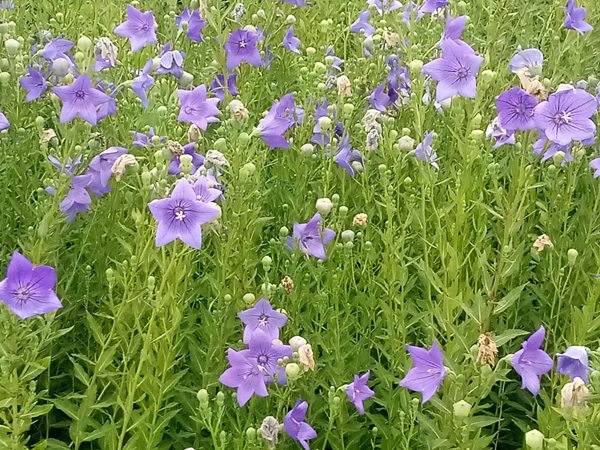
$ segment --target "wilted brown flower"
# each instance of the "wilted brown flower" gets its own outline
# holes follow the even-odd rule
[[[234,99],[229,103],[228,107],[230,111],[234,117],[238,122],[241,122],[248,117],[249,113],[242,102],[238,100]]]
[[[188,141],[191,142],[197,142],[201,137],[201,131],[199,127],[194,124],[191,124],[188,130]]]
[[[376,126],[377,122],[377,119],[381,116],[381,112],[377,110],[373,109],[369,109],[365,114],[363,117],[362,122],[366,131],[368,132],[369,131]]]
[[[95,48],[96,54],[98,54],[103,58],[108,59],[111,65],[114,66],[117,61],[117,56],[118,50],[117,48],[108,37],[101,37],[97,39]]]
[[[539,76],[530,76],[526,68],[524,68],[516,72],[521,82],[523,89],[530,94],[535,97],[538,101],[542,101],[546,100],[548,95],[546,90],[543,85],[539,80]]]
[[[553,244],[550,239],[546,234],[542,234],[542,235],[538,237],[536,241],[534,242],[533,246],[537,249],[538,253],[544,250],[545,247],[548,246],[553,247]]]
[[[567,383],[561,391],[561,406],[566,409],[571,408],[578,410],[586,410],[588,407],[586,400],[586,396],[590,393],[584,382],[581,378],[577,377],[570,383]]]
[[[309,370],[315,371],[315,363],[312,348],[310,344],[305,344],[298,349],[299,360],[303,364],[305,372]]]
[[[124,173],[127,166],[136,166],[138,163],[134,155],[128,154],[123,154],[117,159],[113,165],[111,170],[114,175],[117,182],[119,182],[121,178]]]
[[[392,32],[385,30],[383,34],[384,41],[387,48],[392,49],[398,48],[400,47],[401,39],[398,33]]]
[[[478,360],[483,364],[488,364],[492,367],[495,363],[495,358],[498,354],[498,349],[496,344],[493,338],[493,334],[488,332],[480,335],[478,339]]]
[[[166,146],[173,154],[174,155],[180,156],[184,154],[185,153],[185,149],[184,148],[179,142],[171,140],[167,140],[166,142]]]
[[[357,213],[353,219],[353,225],[366,226],[367,222],[367,215],[363,213],[359,213],[358,215]]]
[[[282,279],[281,284],[287,293],[290,294],[293,292],[294,285],[293,280],[288,276],[286,276]]]
[[[351,83],[348,77],[344,75],[342,75],[336,79],[337,86],[338,90],[338,95],[342,98],[351,96]]]
[[[40,143],[43,148],[46,149],[48,148],[48,145],[51,140],[57,137],[55,132],[53,129],[49,129],[44,131],[40,140]]]

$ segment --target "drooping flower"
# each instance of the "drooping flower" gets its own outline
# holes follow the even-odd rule
[[[202,230],[201,225],[208,222],[218,216],[220,210],[215,206],[197,201],[193,188],[186,179],[179,179],[170,197],[152,201],[148,205],[154,217],[158,222],[156,234],[156,246],[160,247],[178,239],[195,249],[200,249],[202,242]]]
[[[154,78],[148,74],[153,66],[153,60],[149,59],[144,66],[137,77],[132,80],[132,90],[141,100],[143,105],[147,110],[148,106],[148,102],[147,91],[150,87],[154,85]]]
[[[237,388],[237,399],[240,406],[244,406],[253,395],[264,397],[268,396],[265,377],[261,370],[255,362],[247,358],[240,352],[229,349],[227,357],[230,367],[220,376],[219,380],[223,385],[233,388]]]
[[[514,131],[510,132],[503,128],[498,117],[496,117],[488,126],[486,130],[486,139],[494,138],[495,140],[494,149],[506,144],[513,145],[515,144],[516,140]]]
[[[103,63],[102,68],[106,63],[106,67],[113,67],[117,64],[117,60],[118,50],[117,48],[108,37],[101,37],[97,39],[95,47],[95,51],[97,55],[97,65],[100,59]],[[96,70],[100,71],[101,69],[96,66]]]
[[[584,382],[581,378],[575,377],[571,383],[567,383],[561,390],[561,408],[566,409],[587,410],[588,406],[586,401],[589,391]]]
[[[78,77],[72,85],[68,86],[60,86],[52,88],[53,92],[64,102],[60,114],[60,122],[63,123],[69,122],[78,116],[87,122],[93,125],[97,125],[98,117],[97,110],[99,106],[107,102],[111,101],[111,97],[102,92],[92,87],[91,82],[86,73]]]
[[[296,53],[300,54],[299,48],[300,42],[298,38],[294,36],[294,28],[292,24],[286,32],[285,36],[283,40],[283,47],[288,50]]]
[[[533,48],[522,50],[520,45],[517,52],[512,58],[509,63],[509,72],[514,73],[525,70],[528,76],[536,76],[541,75],[542,67],[544,58],[542,53],[539,49]]]
[[[367,385],[370,374],[370,370],[362,376],[354,375],[354,381],[346,387],[346,392],[350,401],[354,404],[358,411],[360,415],[364,415],[364,410],[363,401],[369,399],[375,395],[374,391],[370,389]]]
[[[373,35],[375,31],[375,27],[371,25],[368,21],[371,15],[371,10],[364,10],[360,12],[359,17],[350,27],[350,32],[357,34],[361,34],[361,30],[367,38],[368,37]]]
[[[142,12],[130,5],[127,5],[127,20],[115,28],[114,33],[122,37],[130,39],[131,47],[131,52],[136,52],[143,48],[146,44],[157,44],[157,40],[155,31],[156,25],[152,11]]]
[[[186,54],[176,50],[171,50],[171,44],[168,43],[163,46],[163,50],[159,56],[160,60],[158,65],[155,70],[155,74],[159,75],[169,73],[177,78],[181,78],[183,74],[183,59]]]
[[[560,374],[564,374],[569,375],[571,381],[578,377],[586,383],[588,382],[588,377],[587,372],[592,370],[589,366],[589,357],[587,348],[580,346],[572,346],[567,348],[565,352],[557,354],[558,362],[556,372]]]
[[[386,14],[390,12],[401,8],[402,4],[397,0],[368,0],[367,3],[370,6],[375,7],[380,15]]]
[[[586,7],[577,7],[576,0],[568,0],[564,9],[565,15],[564,26],[568,29],[577,30],[582,36],[585,32],[593,30],[593,27],[585,21],[586,11]]]
[[[263,439],[267,440],[268,444],[271,449],[275,448],[278,442],[278,434],[280,430],[280,425],[276,418],[272,416],[267,416],[263,421],[259,430]]]
[[[335,155],[334,160],[336,164],[346,170],[350,176],[354,177],[355,171],[352,165],[353,162],[357,161],[363,164],[363,158],[361,153],[359,150],[353,149],[349,141],[349,134],[345,134],[340,143],[340,148],[337,154]]]
[[[542,234],[537,238],[533,245],[534,248],[536,248],[538,253],[539,253],[544,250],[545,247],[548,246],[552,248],[554,246],[550,239],[546,234]]]
[[[71,223],[79,212],[88,212],[91,202],[91,198],[87,190],[87,186],[89,185],[91,178],[90,173],[77,176],[73,176],[71,180],[71,184],[69,192],[59,205],[60,211],[67,216],[67,222]]]
[[[7,269],[6,278],[0,282],[0,301],[7,305],[11,312],[23,319],[52,312],[62,307],[62,303],[53,291],[56,283],[56,274],[54,268],[44,265],[35,267],[28,259],[16,250],[12,256]]]
[[[542,102],[535,107],[534,116],[535,124],[538,129],[543,131],[548,139],[560,145],[567,145],[576,140],[585,140],[595,135],[596,127],[591,118],[594,114],[598,106],[596,99],[584,90],[572,88],[551,94],[547,101]]]
[[[278,361],[285,357],[292,358],[292,353],[290,345],[274,344],[269,335],[259,328],[253,331],[248,343],[248,348],[239,352],[240,354],[244,356],[253,363],[256,363],[267,382],[276,382],[280,385],[286,385],[287,381],[285,371],[285,367],[279,367]]]
[[[204,42],[201,33],[203,28],[206,26],[207,22],[202,18],[199,10],[193,10],[191,13],[189,9],[186,5],[183,11],[180,15],[176,17],[176,23],[181,31],[183,28],[183,22],[187,22],[187,32],[186,36],[190,39],[197,42]]]
[[[43,75],[42,70],[35,70],[32,66],[28,66],[28,77],[20,77],[19,82],[22,87],[28,91],[26,97],[25,101],[28,102],[38,99],[44,94],[47,88],[46,78]]]
[[[438,344],[435,340],[430,350],[419,347],[407,345],[406,347],[413,361],[413,366],[404,378],[400,381],[399,385],[407,388],[413,391],[422,393],[422,405],[434,395],[441,385],[446,373],[446,370],[443,363],[443,356]]]
[[[319,225],[321,221],[321,215],[317,212],[308,223],[294,223],[293,232],[293,237],[298,243],[300,250],[305,250],[308,255],[324,260],[326,260],[325,246],[335,238],[336,232],[326,227],[321,235]],[[293,239],[289,238],[288,241],[288,248],[292,248]]]
[[[292,410],[287,413],[284,420],[284,428],[287,434],[293,439],[298,441],[302,445],[305,450],[309,450],[310,448],[307,441],[317,437],[317,433],[310,425],[305,422],[306,415],[308,408],[308,404],[305,400],[304,402],[299,398]]]
[[[238,67],[243,61],[253,66],[262,66],[262,60],[257,45],[259,38],[258,34],[252,31],[241,29],[237,29],[230,34],[227,42],[225,43],[224,48],[227,54],[227,70],[231,71]]]
[[[74,44],[73,42],[65,39],[60,38],[56,38],[44,46],[43,53],[43,57],[48,61],[54,61],[60,58],[68,58],[65,53],[73,48]]]
[[[210,89],[213,93],[220,101],[224,101],[225,97],[225,75],[227,78],[227,90],[230,95],[236,97],[239,93],[236,84],[237,74],[218,74],[215,80],[210,84]]]
[[[522,343],[522,349],[512,356],[512,366],[517,373],[522,377],[522,389],[527,389],[535,396],[540,392],[540,376],[550,371],[553,366],[553,360],[548,354],[541,349],[545,336],[545,329],[542,325],[538,330],[529,337],[526,341]]]
[[[94,157],[90,162],[89,167],[86,173],[92,176],[88,186],[91,192],[95,194],[98,198],[102,198],[102,194],[110,192],[110,188],[108,183],[112,174],[112,168],[116,160],[122,155],[128,152],[128,149],[121,147],[111,147]]]
[[[10,127],[10,123],[7,118],[2,112],[0,108],[0,131],[2,131],[7,129]]]
[[[437,102],[441,102],[456,95],[472,98],[476,97],[476,76],[484,59],[474,53],[465,52],[462,46],[451,40],[445,40],[441,42],[442,53],[442,57],[428,63],[423,66],[422,71],[438,82],[436,94]]]
[[[181,106],[178,120],[182,122],[193,123],[201,129],[205,131],[209,123],[219,122],[219,119],[215,117],[220,112],[217,106],[219,102],[219,98],[207,98],[207,90],[205,85],[200,85],[191,91],[183,90],[177,90]]]
[[[315,369],[315,364],[314,355],[311,344],[306,343],[298,348],[298,355],[300,363],[303,365],[305,373],[309,371],[309,370],[314,371]]]
[[[434,168],[439,170],[439,166],[436,161],[437,159],[437,153],[433,151],[431,145],[434,133],[433,131],[431,132],[427,132],[422,143],[419,144],[415,150],[415,156],[419,159],[423,161],[429,162]]]
[[[477,360],[484,364],[488,364],[491,366],[493,366],[495,362],[495,358],[498,354],[498,348],[496,343],[491,332],[481,333],[478,339],[478,355]]]
[[[513,87],[513,88],[500,94],[496,101],[496,105],[498,112],[498,118],[502,127],[509,132],[518,130],[527,131],[535,128],[534,115],[534,110],[538,103],[536,99],[519,87]]]
[[[284,326],[288,319],[285,315],[273,309],[270,303],[265,298],[261,298],[253,307],[239,313],[238,316],[246,326],[244,330],[243,342],[248,345],[253,334],[257,330],[262,330],[271,340],[279,339],[279,329]]]

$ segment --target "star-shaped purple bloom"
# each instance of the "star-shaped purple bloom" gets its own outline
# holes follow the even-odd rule
[[[223,194],[221,190],[213,187],[218,185],[216,184],[205,175],[200,175],[193,185],[193,188],[196,195],[196,199],[201,202],[208,203],[216,201],[218,198],[222,198]]]
[[[284,326],[288,319],[285,315],[273,309],[270,303],[265,298],[261,298],[253,307],[238,313],[238,316],[246,326],[244,330],[243,340],[245,344],[249,343],[254,333],[258,330],[262,330],[269,338],[272,341],[279,338],[279,329]]]
[[[397,0],[368,0],[367,3],[370,6],[374,6],[377,10],[380,15],[386,14],[390,12],[401,8],[402,4]]]
[[[79,212],[88,212],[90,208],[91,198],[87,190],[87,188],[91,180],[91,174],[85,174],[77,176],[72,176],[70,189],[65,198],[61,202],[59,206],[60,211],[67,216],[67,222],[71,223]]]
[[[400,381],[399,385],[414,391],[422,393],[422,404],[428,401],[434,395],[441,385],[446,373],[446,370],[443,363],[443,356],[438,344],[435,340],[430,350],[419,347],[407,345],[406,347],[413,361],[413,366],[404,378]]]
[[[207,90],[205,85],[200,85],[191,91],[183,90],[177,90],[181,106],[178,120],[182,122],[193,123],[201,129],[206,130],[209,123],[217,122],[220,120],[214,116],[220,113],[217,106],[219,102],[219,98],[207,98]]]
[[[148,107],[148,102],[147,91],[152,85],[153,87],[155,81],[153,77],[149,75],[149,73],[153,65],[153,60],[149,59],[146,63],[141,71],[137,77],[133,79],[131,84],[132,90],[141,100],[143,105],[147,110]]]
[[[225,97],[225,74],[218,74],[215,80],[210,84],[210,89],[213,93],[220,101],[224,101]],[[232,96],[237,96],[239,93],[236,84],[237,74],[226,74],[227,78],[227,89],[228,93]]]
[[[545,328],[542,326],[525,341],[522,344],[522,349],[513,355],[512,360],[512,366],[517,373],[522,377],[522,389],[527,389],[535,396],[540,392],[540,376],[550,371],[553,366],[553,361],[551,357],[541,349],[545,336]]]
[[[268,113],[259,123],[257,127],[261,139],[268,144],[270,149],[281,148],[288,149],[290,145],[283,135],[295,122],[288,117],[281,114],[280,101],[276,101],[272,106]]]
[[[525,68],[531,76],[540,75],[544,58],[542,52],[538,49],[534,48],[530,48],[523,50],[519,46],[517,53],[511,59],[509,63],[509,72],[514,73],[521,69]]]
[[[288,50],[296,53],[300,54],[299,48],[300,44],[300,40],[294,36],[294,28],[292,24],[286,32],[285,36],[283,40],[283,47]]]
[[[53,92],[63,101],[63,105],[60,115],[60,122],[63,123],[69,122],[78,116],[92,125],[96,125],[98,120],[98,115],[97,111],[99,106],[107,102],[111,101],[111,97],[102,92],[92,87],[91,81],[86,73],[78,77],[72,85],[68,86],[61,86],[52,88]]]
[[[2,112],[0,109],[0,131],[2,131],[7,129],[10,127],[10,123],[7,118]]]
[[[184,154],[191,155],[192,157],[192,167],[191,171],[193,172],[203,165],[205,157],[200,154],[196,152],[196,145],[194,141],[183,146]],[[173,154],[169,166],[168,173],[172,175],[177,175],[181,173],[180,164],[180,159],[182,155]]]
[[[568,29],[577,30],[582,36],[585,32],[593,30],[593,27],[585,21],[586,11],[586,7],[577,7],[576,0],[568,0],[564,9],[565,15],[564,26]]]
[[[498,116],[501,126],[508,131],[522,130],[523,131],[530,130],[535,128],[534,115],[534,110],[538,103],[535,97],[518,87],[513,88],[500,94],[496,101],[496,105],[498,112]]]
[[[368,21],[371,15],[371,10],[364,10],[360,12],[359,17],[350,27],[350,32],[357,34],[364,32],[364,35],[368,37],[373,35],[375,31],[375,27],[371,25]]]
[[[202,230],[201,225],[215,218],[220,213],[216,207],[196,200],[196,195],[190,183],[185,179],[179,179],[170,197],[152,201],[148,205],[154,217],[158,222],[156,234],[156,246],[159,247],[167,244],[177,239],[196,249],[200,249],[202,242]]]
[[[292,410],[287,413],[284,419],[284,428],[287,434],[293,439],[299,442],[305,450],[309,450],[310,448],[307,441],[317,437],[317,433],[310,425],[305,422],[305,419],[308,408],[308,403],[299,398]]]
[[[247,30],[241,29],[237,29],[230,34],[227,42],[225,43],[224,48],[227,54],[227,70],[231,71],[238,67],[242,62],[246,62],[251,65],[257,67],[262,65],[262,61],[260,53],[257,47],[259,37],[257,33]]]
[[[535,126],[544,132],[548,139],[561,145],[566,145],[575,140],[585,140],[595,135],[596,127],[591,118],[596,111],[598,105],[594,96],[581,89],[566,89],[550,95],[547,101],[542,102],[536,106],[534,113]]]
[[[435,169],[439,170],[439,166],[436,161],[437,159],[437,153],[434,152],[431,146],[432,141],[434,133],[433,131],[431,132],[427,132],[422,143],[419,144],[415,150],[415,156],[419,159],[423,161],[429,162]]]
[[[35,267],[28,259],[19,252],[15,251],[8,266],[6,278],[0,282],[0,301],[7,305],[11,311],[21,319],[25,319],[55,311],[63,306],[53,290],[56,283],[56,274],[54,268],[44,265]]]
[[[336,232],[328,228],[325,228],[322,235],[319,226],[322,219],[320,214],[316,213],[308,223],[294,223],[293,232],[293,237],[297,240],[300,250],[305,250],[307,254],[322,260],[326,260],[325,246],[335,238]]]
[[[223,385],[233,388],[237,388],[237,399],[240,406],[244,406],[253,395],[264,397],[268,396],[268,392],[266,386],[266,382],[264,374],[255,362],[248,359],[240,352],[239,353],[229,348],[227,358],[231,366],[220,376],[219,380]]]
[[[375,395],[374,391],[370,389],[367,385],[370,374],[370,370],[362,376],[354,375],[354,381],[346,387],[346,392],[350,401],[354,404],[358,411],[360,415],[364,415],[364,410],[363,401],[369,399]]]
[[[35,70],[32,66],[28,66],[28,77],[20,77],[19,82],[21,86],[27,91],[26,102],[30,102],[34,100],[39,99],[45,92],[47,88],[46,78],[43,75],[42,70]]]
[[[91,192],[95,194],[98,198],[102,198],[102,194],[110,192],[110,188],[108,184],[112,174],[112,168],[116,160],[122,155],[128,152],[128,149],[121,147],[111,147],[94,157],[90,162],[89,167],[86,173],[92,176],[88,186]]]
[[[459,95],[470,98],[476,98],[476,76],[484,59],[474,53],[465,52],[462,45],[458,44],[452,40],[444,40],[441,44],[443,54],[442,58],[434,60],[423,66],[422,71],[438,82],[436,95],[437,101],[441,103],[444,100]]]
[[[176,50],[171,50],[171,44],[168,43],[163,46],[163,50],[159,56],[160,60],[155,72],[158,75],[170,73],[177,78],[181,78],[183,74],[183,59],[186,54]]]
[[[182,14],[176,17],[176,23],[181,31],[183,28],[183,22],[187,22],[188,26],[186,37],[190,39],[197,42],[204,42],[202,37],[201,32],[207,23],[201,16],[199,10],[194,10],[190,13],[190,9],[186,6],[183,11]]]
[[[155,44],[158,42],[156,36],[155,29],[156,25],[152,11],[142,12],[130,5],[127,5],[127,20],[114,29],[114,33],[120,36],[130,39],[131,47],[132,52],[136,52],[143,48],[146,44]]]
[[[586,384],[588,381],[587,371],[593,370],[589,366],[589,360],[588,351],[585,347],[579,346],[572,346],[567,348],[565,352],[557,354],[558,360],[557,373],[569,375],[572,382],[577,377],[582,379]]]
[[[72,49],[75,44],[71,41],[65,39],[57,38],[46,44],[43,50],[43,58],[49,61],[53,61],[60,58],[67,58],[65,53]]]
[[[449,12],[448,13],[446,19],[445,29],[443,34],[442,39],[447,39],[458,40],[460,39],[466,23],[467,16],[463,15],[453,19],[452,18]]]
[[[267,382],[273,382],[276,380],[279,385],[286,385],[287,381],[285,371],[285,367],[279,367],[278,361],[286,357],[292,358],[292,348],[288,345],[273,344],[273,340],[261,329],[257,329],[252,334],[248,343],[248,348],[239,352],[239,353],[258,366]]]

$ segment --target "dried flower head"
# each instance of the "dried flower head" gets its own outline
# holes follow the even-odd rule
[[[367,214],[361,213],[358,214],[357,213],[353,219],[353,225],[364,226],[366,226],[367,222]]]
[[[208,150],[206,155],[204,164],[208,169],[215,166],[220,167],[229,165],[228,161],[222,153],[216,150]]]
[[[383,36],[386,48],[391,49],[395,49],[399,48],[401,43],[401,39],[398,33],[393,32],[386,30],[383,32]]]
[[[117,48],[108,37],[101,37],[96,40],[95,50],[96,54],[100,55],[103,59],[107,59],[110,63],[112,67],[117,63],[117,56],[118,50]]]
[[[239,122],[241,122],[248,117],[249,113],[242,102],[234,99],[229,103],[228,107],[234,118]]]
[[[263,421],[261,426],[259,430],[263,438],[268,441],[269,448],[275,448],[278,442],[278,434],[281,427],[277,419],[272,416],[267,416]]]
[[[176,141],[168,140],[165,142],[167,148],[171,151],[173,155],[180,156],[184,154],[185,152],[183,145]]]
[[[343,75],[339,77],[338,77],[336,81],[338,90],[338,96],[341,98],[347,97],[351,96],[351,83],[348,77],[344,75]]]
[[[310,344],[305,344],[298,349],[299,360],[303,364],[305,372],[309,370],[315,371],[315,363],[312,348]]]
[[[536,240],[532,246],[536,248],[538,252],[538,253],[544,250],[545,247],[548,246],[552,247],[554,246],[550,239],[546,234],[541,234]]]
[[[293,280],[288,276],[286,276],[282,279],[281,284],[287,293],[290,294],[293,292],[294,285]]]
[[[365,128],[367,132],[373,128],[377,125],[377,119],[381,116],[381,112],[377,110],[373,109],[369,109],[365,114],[363,117],[362,121]]]
[[[55,132],[53,129],[49,129],[44,131],[40,140],[40,143],[43,148],[46,149],[48,148],[48,145],[51,140],[57,137]]]
[[[116,181],[119,182],[121,177],[124,173],[127,166],[134,166],[139,165],[134,155],[128,154],[123,154],[116,160],[112,167],[111,171],[115,176]]]
[[[534,97],[539,101],[547,100],[548,94],[544,86],[539,80],[540,76],[530,76],[528,69],[525,67],[520,69],[516,72],[521,82],[522,88],[528,93]]]
[[[496,344],[493,338],[493,334],[488,332],[480,335],[478,339],[478,360],[483,364],[488,364],[492,367],[495,363],[495,358],[498,354],[498,349]]]
[[[199,127],[194,124],[191,124],[188,130],[188,141],[191,142],[196,142],[201,139],[201,131]]]
[[[575,381],[566,384],[561,391],[561,406],[565,409],[572,408],[576,410],[586,410],[588,407],[586,400],[586,396],[590,393],[584,382],[581,378],[577,377],[573,380]]]

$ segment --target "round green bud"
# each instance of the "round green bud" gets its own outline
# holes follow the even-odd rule
[[[225,139],[223,138],[218,138],[214,143],[214,145],[215,149],[223,153],[224,152],[227,150],[227,143]]]
[[[164,117],[168,113],[168,109],[166,106],[162,105],[157,108],[157,110],[158,114]]]
[[[300,378],[301,373],[301,369],[298,364],[294,363],[290,363],[285,366],[285,371],[287,379],[291,381],[294,381]]]
[[[255,441],[257,436],[256,433],[256,429],[252,427],[251,427],[246,430],[246,435],[249,441]]]
[[[310,157],[314,152],[314,147],[312,144],[308,143],[306,144],[305,144],[301,147],[301,151],[302,155],[306,157]]]
[[[319,124],[322,131],[325,131],[330,129],[332,124],[332,122],[330,118],[326,116],[324,117],[319,118]]]
[[[542,450],[544,442],[544,435],[538,430],[531,430],[525,434],[525,440],[528,447],[532,450]]]
[[[312,55],[316,54],[316,49],[313,47],[308,47],[307,49],[306,47],[306,52],[308,55]]]
[[[568,256],[568,263],[570,267],[573,267],[575,264],[579,254],[577,250],[572,248],[570,249],[569,249],[567,254]]]
[[[249,305],[254,304],[255,300],[255,295],[251,293],[246,293],[243,297],[243,301],[247,304]]]
[[[93,47],[93,43],[89,37],[85,36],[81,36],[78,41],[77,43],[77,47],[80,51],[85,53],[90,51]]]
[[[327,72],[327,68],[324,64],[320,62],[316,62],[314,65],[314,71],[318,74],[323,74]]]
[[[281,227],[279,232],[282,237],[287,237],[289,234],[289,230],[288,228],[284,226],[285,227]]]
[[[410,71],[414,74],[420,74],[423,66],[423,61],[419,59],[411,61],[409,68],[410,66]]]
[[[8,55],[13,56],[17,54],[19,50],[21,44],[16,40],[14,39],[9,39],[5,41],[5,47],[8,54]]]
[[[0,85],[5,85],[9,84],[10,80],[10,73],[6,72],[1,72],[0,75]]]
[[[489,70],[484,70],[481,75],[484,82],[489,84],[490,83],[495,79],[496,75],[497,74],[493,71],[488,69]]]

